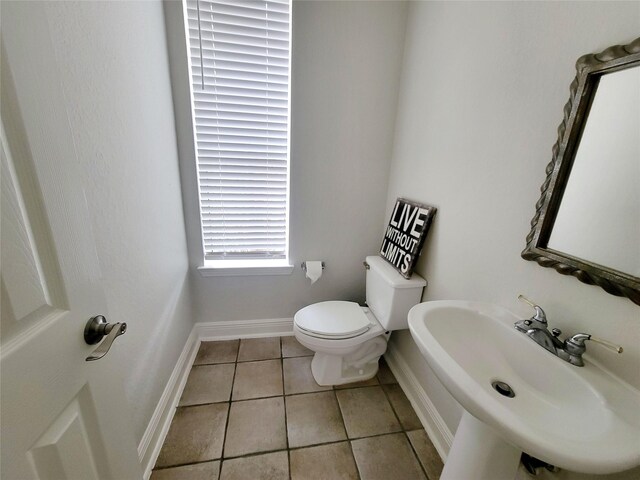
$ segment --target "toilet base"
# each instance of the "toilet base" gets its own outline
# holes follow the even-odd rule
[[[367,380],[374,377],[378,371],[378,366],[379,358],[385,353],[387,346],[387,335],[380,335],[365,342],[353,353],[343,356],[332,355],[320,352],[316,352],[312,360],[311,367],[312,373],[315,380],[319,385],[325,386],[338,385]]]

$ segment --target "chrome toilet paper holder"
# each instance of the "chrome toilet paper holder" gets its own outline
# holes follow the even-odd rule
[[[307,270],[306,261],[305,261],[301,263],[301,266],[302,270],[306,272]],[[325,262],[323,261],[321,262],[322,268],[323,271],[325,268]]]

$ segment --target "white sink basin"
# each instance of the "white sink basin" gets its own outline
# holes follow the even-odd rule
[[[488,426],[504,440],[519,450],[559,467],[578,472],[604,474],[625,470],[640,464],[640,392],[586,359],[584,368],[573,366],[547,351],[514,328],[513,323],[521,318],[496,305],[462,301],[436,301],[418,304],[408,314],[410,331],[426,360],[446,388],[471,415]],[[496,380],[507,383],[516,395],[512,398],[501,395],[491,385]]]

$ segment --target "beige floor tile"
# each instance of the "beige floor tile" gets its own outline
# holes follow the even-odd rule
[[[260,452],[277,450],[286,448],[286,435],[285,420],[284,397],[277,397],[264,399],[233,402],[230,409],[224,452],[224,458]]]
[[[379,370],[377,376],[378,379],[381,384],[389,384],[398,383],[397,380],[383,357],[381,357],[379,361]]]
[[[281,337],[282,347],[282,356],[286,358],[290,357],[307,356],[313,356],[314,352],[306,347],[299,343],[295,336],[288,336],[284,337]]]
[[[209,462],[182,466],[153,471],[150,480],[218,480],[219,477],[220,461],[216,461],[212,462]]]
[[[215,404],[178,408],[174,417],[157,461],[156,466],[169,466],[206,461],[220,458],[224,439],[225,425],[227,417],[228,404]]]
[[[400,431],[401,427],[381,387],[375,386],[335,391],[337,396],[344,420],[345,425],[349,438],[354,438]]]
[[[339,408],[333,391],[322,392],[290,396],[285,398],[287,421],[287,432],[290,447],[299,447],[347,439]]]
[[[239,458],[223,461],[221,476],[221,480],[289,480],[289,472],[287,452],[282,451],[266,454]]]
[[[360,439],[352,441],[353,452],[362,480],[381,480],[398,479],[427,480],[418,462],[404,433],[398,433],[389,435]]]
[[[357,480],[359,479],[357,470],[350,446],[348,442],[342,442],[327,445],[323,445],[293,450],[290,453],[291,475],[291,480]]]
[[[271,360],[240,363],[236,364],[236,372],[233,386],[232,401],[240,400],[283,395],[283,385],[281,359],[276,360]]]
[[[423,427],[411,404],[403,391],[398,384],[390,384],[383,387],[387,394],[394,410],[401,423],[402,427],[406,430],[410,430],[419,429]]]
[[[193,365],[228,363],[236,361],[238,352],[239,340],[232,340],[228,341],[202,342]]]
[[[331,390],[332,386],[321,386],[316,383],[311,372],[311,362],[313,357],[298,357],[283,359],[284,382],[284,388],[285,394],[302,393]]]
[[[271,359],[280,358],[280,337],[272,337],[268,338],[241,339],[238,357],[239,362]]]
[[[406,433],[417,454],[419,460],[427,474],[429,480],[439,480],[444,465],[435,447],[427,435],[424,429],[408,432]]]
[[[229,401],[232,387],[235,367],[234,364],[219,364],[217,365],[208,365],[194,366],[191,370],[178,406],[186,406]]]

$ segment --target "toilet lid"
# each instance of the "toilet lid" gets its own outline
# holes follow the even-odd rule
[[[329,337],[337,337],[356,336],[366,331],[371,327],[371,323],[362,308],[356,302],[338,301],[327,301],[310,305],[298,311],[295,315],[294,320],[297,326],[302,329],[311,333]]]

